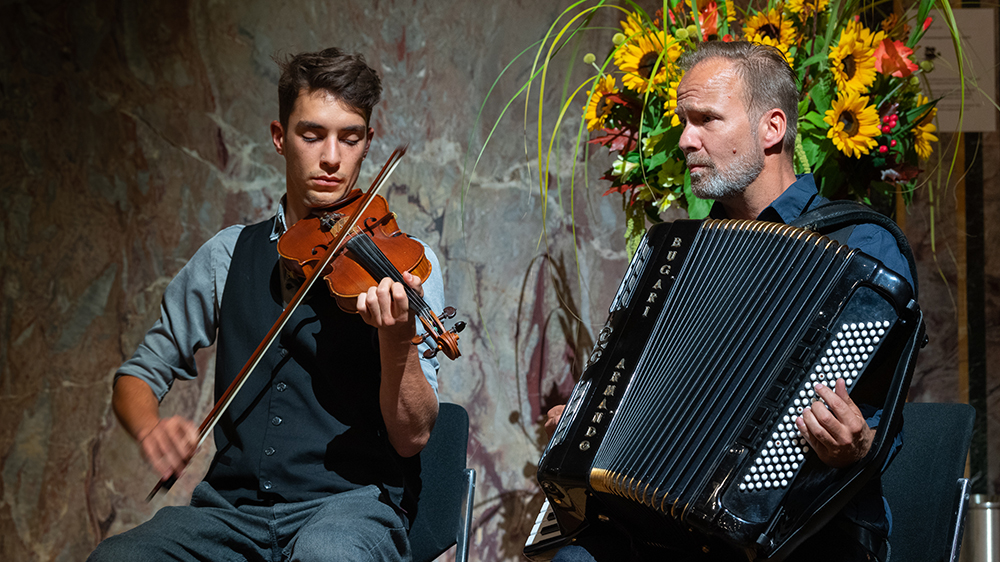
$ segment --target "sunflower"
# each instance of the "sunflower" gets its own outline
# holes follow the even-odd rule
[[[824,120],[831,128],[827,131],[827,136],[840,151],[850,157],[859,157],[863,154],[868,154],[871,149],[878,145],[874,137],[880,134],[878,112],[874,106],[867,105],[869,100],[868,96],[862,96],[856,91],[840,93],[837,98],[832,104],[832,108],[826,112]]]
[[[874,46],[869,42],[873,35],[862,27],[851,25],[852,21],[842,31],[838,44],[830,47],[829,59],[830,63],[830,68],[836,82],[838,91],[845,93],[852,92],[863,92],[874,82],[876,75],[874,52]],[[878,34],[880,41],[882,33]]]
[[[680,56],[682,51],[680,45],[672,36],[661,31],[648,31],[635,36],[616,50],[614,57],[615,63],[624,74],[623,79],[624,87],[635,91],[644,92],[667,81],[667,67],[672,66]],[[656,74],[652,75],[655,68]],[[664,57],[660,58],[662,52]]]
[[[683,72],[679,72],[675,78],[670,80],[666,92],[664,107],[665,113],[663,118],[669,117],[671,127],[680,125],[680,120],[675,112],[677,105],[677,88],[683,76]]]
[[[615,104],[607,96],[617,93],[615,77],[606,75],[599,79],[594,90],[591,93],[585,115],[588,131],[593,131],[604,127],[605,123]]]
[[[796,15],[800,21],[804,22],[811,17],[826,10],[829,3],[828,0],[787,0],[786,9],[789,13]]]
[[[937,112],[937,108],[932,108],[916,125],[913,129],[915,144],[914,144],[916,152],[921,160],[927,160],[933,151],[932,142],[937,142],[938,138],[933,133],[937,130],[933,120]],[[929,99],[922,95],[918,95],[916,101],[916,108],[929,102]]]
[[[642,33],[645,28],[641,14],[638,12],[635,12],[628,14],[627,19],[620,22],[624,35],[628,38],[634,37]]]
[[[795,30],[790,20],[783,17],[780,5],[766,13],[758,12],[749,17],[745,23],[743,29],[744,38],[748,41],[775,47],[782,53],[791,66],[792,58],[789,53],[789,49],[796,39]]]
[[[863,25],[860,21],[853,20],[849,20],[845,26],[845,29],[857,35],[866,47],[874,48],[877,44],[883,40],[886,35],[884,31],[879,31],[874,33]]]

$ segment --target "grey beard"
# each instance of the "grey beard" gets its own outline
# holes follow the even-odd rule
[[[712,161],[694,161],[699,165],[710,165],[708,169],[702,171],[697,177],[692,175],[692,191],[698,198],[717,200],[723,199],[744,193],[748,186],[753,183],[762,171],[764,166],[763,154],[756,151],[748,151],[724,169],[719,169]]]

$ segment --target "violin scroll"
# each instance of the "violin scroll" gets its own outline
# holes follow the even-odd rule
[[[430,348],[424,351],[423,356],[428,359],[435,357],[438,352],[443,352],[452,361],[461,355],[457,345],[458,334],[465,329],[466,325],[464,321],[456,322],[452,330],[447,330],[443,325],[442,320],[453,318],[456,314],[456,308],[447,305],[440,316],[431,315],[418,315],[427,333],[415,335],[410,342],[414,345],[418,345],[430,337],[434,343]],[[433,324],[428,320],[427,316],[433,317]]]

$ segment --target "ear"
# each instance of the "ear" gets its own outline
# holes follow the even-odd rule
[[[787,124],[786,120],[786,116],[782,110],[778,108],[774,108],[762,114],[759,126],[758,137],[762,144],[762,148],[766,151],[775,147],[776,145],[779,150],[783,142]]]
[[[275,120],[270,123],[270,130],[273,143],[278,154],[285,156],[284,155],[283,147],[285,138],[284,135],[284,130],[280,122]]]
[[[367,136],[364,150],[362,158],[364,159],[367,155],[371,145],[374,134],[374,129],[368,126],[367,132]]]

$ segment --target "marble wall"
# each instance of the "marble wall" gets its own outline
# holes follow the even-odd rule
[[[564,401],[625,267],[619,199],[603,198],[595,168],[571,187],[573,157],[560,146],[548,194],[538,193],[538,165],[525,159],[537,140],[523,128],[523,105],[515,104],[500,122],[475,171],[469,172],[494,123],[530,73],[530,59],[515,62],[486,98],[505,65],[541,37],[565,4],[509,0],[497,3],[451,1],[177,0],[0,1],[0,291],[0,558],[7,560],[81,560],[103,538],[144,522],[162,505],[184,504],[212,454],[205,449],[175,488],[147,505],[143,499],[156,480],[110,411],[112,373],[132,352],[157,315],[163,288],[201,244],[224,226],[268,218],[283,190],[283,161],[271,147],[267,124],[277,116],[275,55],[336,45],[363,53],[384,78],[384,100],[372,117],[377,136],[369,161],[381,162],[399,142],[411,146],[386,195],[403,229],[435,246],[442,263],[447,299],[469,325],[460,342],[463,358],[441,367],[441,398],[464,405],[472,416],[469,462],[479,473],[472,560],[516,560],[542,498],[532,478],[544,440],[539,420],[548,407]],[[954,188],[934,191],[934,248],[931,244],[930,189],[920,191],[907,228],[920,262],[931,343],[922,355],[911,398],[955,402],[958,374]],[[213,350],[199,353],[200,380],[175,386],[162,408],[200,421],[211,407]],[[987,331],[990,365],[997,365],[998,313],[998,225],[987,223]],[[986,136],[986,219],[998,216],[997,135]],[[991,445],[998,439],[997,377],[994,366],[990,386]],[[990,490],[998,485],[997,459],[990,459]],[[602,49],[599,36],[579,52]],[[560,75],[559,84],[545,99],[558,102]],[[582,73],[568,80],[572,88],[585,78]]]

